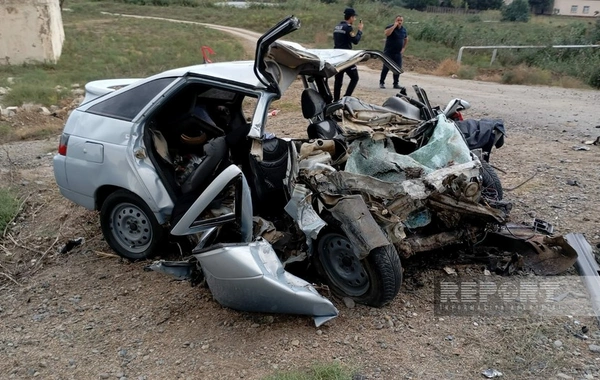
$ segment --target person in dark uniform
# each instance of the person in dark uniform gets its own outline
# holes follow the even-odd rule
[[[353,8],[346,8],[344,11],[344,20],[335,26],[333,33],[334,45],[334,49],[352,49],[352,44],[358,44],[362,36],[363,24],[361,19],[356,30],[353,27],[354,22],[356,21],[357,15]],[[353,65],[335,75],[334,84],[334,101],[338,101],[340,98],[341,90],[343,83],[344,74],[348,74],[350,81],[344,96],[351,96],[358,82],[359,78],[357,66]]]
[[[398,15],[393,24],[387,26],[384,32],[386,39],[384,50],[384,53],[402,68],[402,56],[406,48],[408,41],[408,37],[406,29],[403,26],[403,16]],[[387,66],[384,65],[380,77],[380,88],[385,89],[385,80],[389,70]],[[400,89],[399,80],[399,74],[393,74],[393,89]]]

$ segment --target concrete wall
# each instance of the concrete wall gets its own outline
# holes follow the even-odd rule
[[[595,17],[595,12],[600,12],[600,0],[554,0],[553,13],[565,16],[574,16]],[[587,14],[582,12],[587,11]]]
[[[64,32],[61,13],[58,0],[0,0],[0,65],[13,65],[36,61],[47,61],[55,63],[60,57],[64,40]]]

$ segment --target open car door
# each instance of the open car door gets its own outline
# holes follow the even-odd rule
[[[280,97],[281,93],[279,86],[279,81],[281,80],[280,71],[273,67],[272,60],[268,59],[271,49],[271,45],[280,38],[296,30],[300,27],[300,21],[295,17],[291,16],[281,21],[266,32],[258,39],[256,47],[254,70],[256,76],[269,90],[275,93]]]

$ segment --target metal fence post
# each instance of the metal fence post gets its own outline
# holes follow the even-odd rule
[[[460,65],[461,63],[462,55],[465,48],[465,46],[464,46],[460,48],[459,51],[457,59],[457,63]]]
[[[457,58],[457,63],[461,64],[464,49],[493,49],[490,65],[492,65],[496,58],[497,54],[497,49],[514,49],[537,48],[599,48],[600,45],[553,45],[551,46],[464,46],[460,47]]]
[[[498,51],[497,49],[493,49],[492,55],[490,63],[490,66],[492,66],[492,65],[495,60],[497,55],[497,51]]]

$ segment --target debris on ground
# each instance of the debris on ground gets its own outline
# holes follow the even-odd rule
[[[70,240],[60,248],[59,249],[59,253],[63,253],[62,254],[70,252],[74,248],[83,244],[85,240],[82,236],[78,238]]]
[[[503,376],[503,373],[495,369],[487,369],[482,372],[482,375],[486,377],[487,378],[494,378]]]

